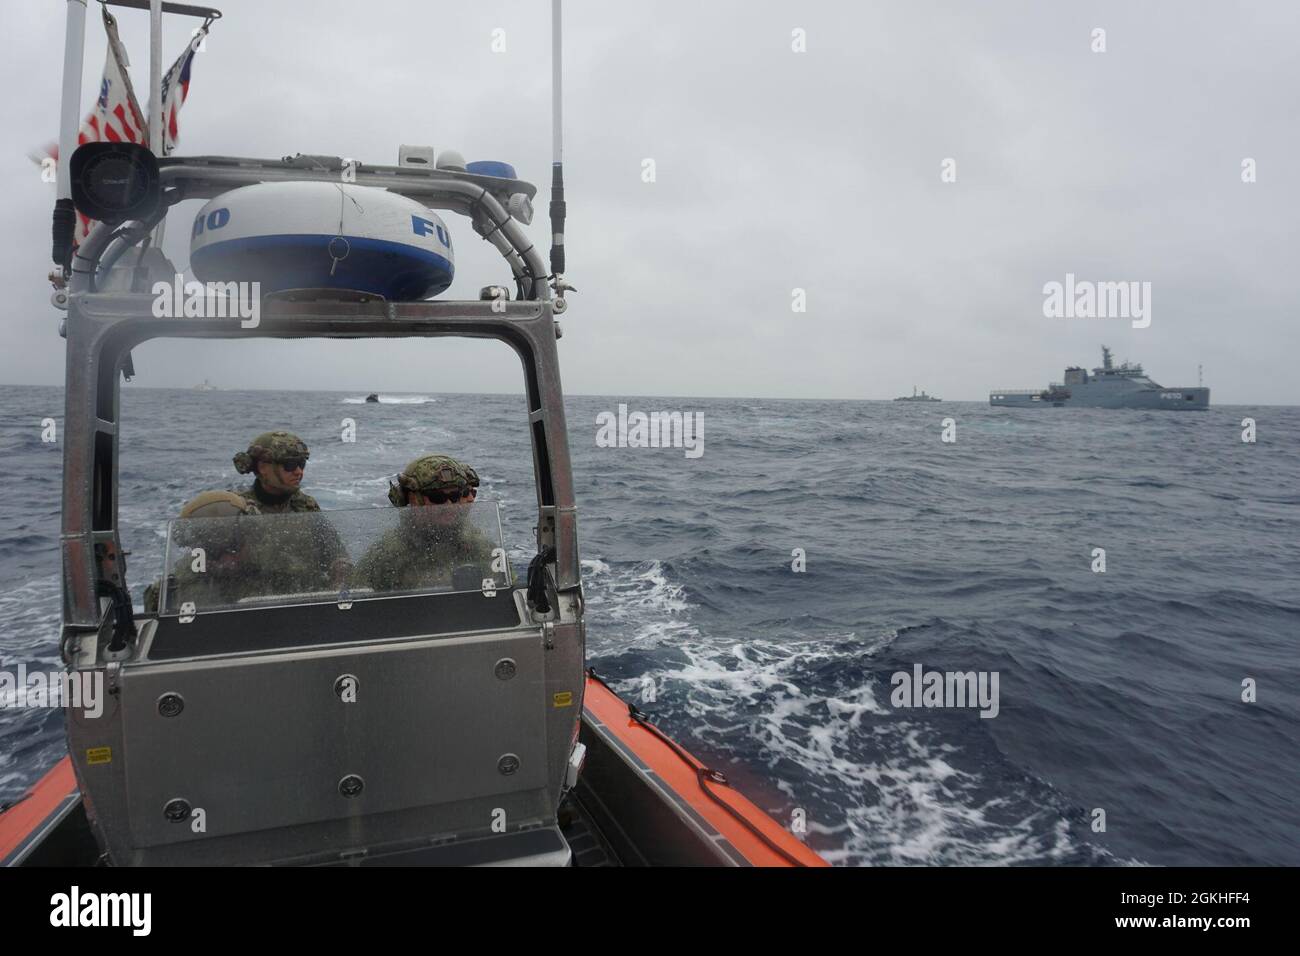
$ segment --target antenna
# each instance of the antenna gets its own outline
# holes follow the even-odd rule
[[[565,269],[564,228],[567,208],[564,196],[562,126],[562,0],[552,0],[552,84],[553,140],[552,196],[549,208],[552,232],[552,246],[550,252],[551,279],[556,295],[555,305],[556,311],[564,311],[564,291],[577,291],[563,280]]]
[[[557,276],[565,271],[565,255],[563,234],[566,211],[563,180],[562,103],[562,0],[552,0],[552,120],[553,148],[552,197],[549,210],[552,227],[552,247],[550,253],[550,262],[552,273]]]
[[[1198,387],[1201,387],[1203,384],[1203,365],[1198,364]]]

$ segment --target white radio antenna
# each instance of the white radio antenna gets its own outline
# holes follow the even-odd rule
[[[563,176],[562,111],[562,21],[561,0],[552,0],[552,81],[553,145],[552,196],[549,208],[552,232],[552,244],[550,254],[551,279],[557,297],[556,304],[557,311],[563,311],[563,296],[565,291],[577,291],[564,281],[565,263],[564,234],[566,209]]]

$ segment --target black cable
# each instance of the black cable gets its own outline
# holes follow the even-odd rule
[[[114,620],[112,636],[108,648],[110,652],[119,652],[125,648],[127,639],[136,637],[138,632],[134,622],[134,617],[130,594],[125,588],[107,581],[97,582],[97,595],[112,597]]]
[[[545,565],[556,559],[556,551],[554,547],[548,546],[540,551],[530,562],[527,573],[527,602],[539,613],[547,613],[552,609],[546,594]]]

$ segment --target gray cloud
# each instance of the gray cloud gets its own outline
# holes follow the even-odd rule
[[[1292,279],[1298,243],[1295,223],[1300,8],[1290,3],[700,3],[608,4],[566,3],[566,160],[569,273],[576,286],[561,348],[566,388],[585,393],[889,398],[918,384],[949,399],[982,399],[991,386],[1043,386],[1068,364],[1096,364],[1103,341],[1168,385],[1192,384],[1203,361],[1215,404],[1300,402],[1292,355],[1300,344]],[[280,156],[302,151],[391,163],[401,142],[460,149],[468,158],[504,158],[544,189],[549,180],[549,4],[315,3],[308,18],[298,4],[226,0],[182,114],[181,152]],[[10,251],[0,268],[9,300],[0,382],[60,382],[63,353],[46,281],[51,190],[24,154],[56,135],[63,3],[13,4],[0,72],[8,90],[1,173],[11,187],[2,220]],[[432,342],[408,352],[384,343],[156,343],[137,352],[140,385],[185,386],[206,377],[225,387],[304,387],[427,391],[518,390],[518,365],[503,347]],[[1093,280],[1151,281],[1154,322],[1145,330],[1121,320],[1043,318],[1041,287],[1070,273]],[[504,278],[504,267],[461,219],[451,219],[459,256],[455,296]],[[137,86],[147,79],[147,15],[120,12]],[[85,74],[86,103],[98,81],[104,46],[92,3]],[[177,214],[165,247],[178,266],[188,263],[186,217]],[[192,24],[176,20],[167,28],[166,59],[178,52]],[[1260,181],[1241,184],[1240,161],[1255,157]],[[807,289],[808,313],[790,312],[792,288]],[[1107,53],[1089,51],[1092,28],[1107,29]],[[957,183],[939,182],[944,157],[957,159]],[[790,51],[792,28],[807,30],[807,53]],[[491,53],[491,30],[506,30],[507,53]],[[640,181],[644,157],[657,161],[657,182]],[[530,231],[540,243],[548,233],[541,215]]]

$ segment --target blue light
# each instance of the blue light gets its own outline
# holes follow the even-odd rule
[[[468,173],[513,180],[517,178],[516,172],[513,166],[507,163],[498,161],[475,161],[467,164],[466,169]]]

